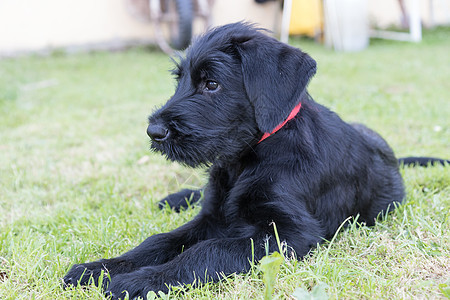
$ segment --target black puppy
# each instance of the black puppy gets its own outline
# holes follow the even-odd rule
[[[261,259],[267,253],[279,250],[274,237],[274,223],[280,238],[300,257],[306,255],[314,245],[332,237],[345,218],[359,215],[359,221],[372,225],[378,216],[385,213],[403,200],[405,193],[396,158],[390,147],[379,135],[362,125],[351,125],[344,122],[334,113],[313,101],[305,89],[316,70],[316,61],[298,49],[279,42],[247,24],[235,23],[214,29],[197,40],[189,49],[175,70],[178,85],[172,98],[149,118],[148,133],[152,140],[152,148],[166,155],[168,159],[194,167],[202,165],[209,166],[209,181],[204,191],[204,202],[201,212],[194,220],[171,232],[151,236],[136,248],[118,257],[73,266],[63,280],[68,285],[87,284],[91,276],[97,281],[102,270],[109,273],[111,280],[105,279],[104,284],[107,294],[115,298],[123,297],[125,289],[131,298],[140,296],[145,298],[148,291],[169,290],[167,286],[219,280],[223,275],[248,271],[253,254],[255,259]],[[168,197],[176,203],[181,201],[192,192],[186,190]],[[198,199],[199,193],[195,192],[194,198]]]

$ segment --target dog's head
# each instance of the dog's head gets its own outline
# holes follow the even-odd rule
[[[188,48],[186,57],[181,59],[174,71],[178,83],[175,93],[167,103],[150,117],[147,132],[152,140],[152,148],[165,154],[169,159],[181,162],[191,166],[207,165],[220,159],[228,161],[236,159],[246,150],[256,145],[264,132],[270,132],[280,123],[286,119],[290,112],[298,103],[306,92],[306,86],[316,70],[316,63],[311,57],[298,49],[282,43],[266,35],[251,25],[243,23],[235,23],[213,29],[198,39]]]

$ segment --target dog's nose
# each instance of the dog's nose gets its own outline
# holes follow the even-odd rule
[[[169,133],[169,130],[166,128],[160,125],[158,125],[150,124],[147,129],[147,133],[148,135],[153,141],[160,142],[164,141],[168,137]]]

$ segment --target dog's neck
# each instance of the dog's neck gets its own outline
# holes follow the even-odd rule
[[[289,115],[287,119],[278,125],[272,132],[268,132],[264,133],[262,137],[259,141],[258,144],[260,143],[267,138],[275,133],[283,127],[286,123],[292,119],[299,113],[302,104],[301,102],[297,105],[296,105]]]

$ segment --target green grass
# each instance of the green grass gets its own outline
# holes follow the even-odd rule
[[[60,53],[49,57],[25,57],[0,61],[0,299],[103,299],[101,291],[95,288],[64,291],[61,287],[61,279],[72,264],[118,255],[140,243],[148,235],[171,230],[191,219],[199,211],[199,207],[178,214],[157,209],[155,204],[161,197],[182,187],[199,187],[206,181],[204,170],[192,170],[167,162],[159,155],[150,153],[146,129],[146,118],[153,108],[168,99],[173,91],[174,82],[169,74],[171,63],[164,54],[134,48],[128,52],[66,55]],[[450,294],[450,168],[434,167],[430,168],[407,168],[403,170],[407,193],[405,203],[385,220],[370,228],[353,225],[339,233],[332,242],[321,245],[302,261],[288,260],[282,264],[274,288],[274,298],[293,299],[294,290],[301,288],[307,293],[317,286],[324,286],[329,298],[362,299],[444,298]],[[449,93],[450,63],[450,29],[442,28],[425,33],[424,43],[414,44],[375,40],[367,50],[359,53],[336,53],[306,40],[294,40],[292,44],[299,45],[318,61],[319,72],[310,84],[310,92],[316,100],[332,108],[346,120],[364,122],[384,136],[399,156],[420,155],[450,156],[450,110]],[[255,268],[251,273],[228,278],[219,284],[208,284],[200,288],[185,291],[177,288],[168,298],[205,299],[263,299],[265,290],[260,268]]]

